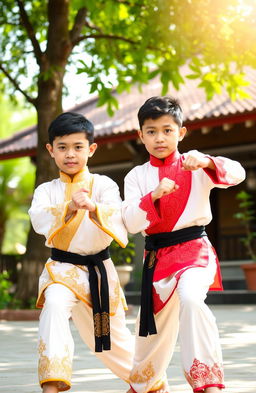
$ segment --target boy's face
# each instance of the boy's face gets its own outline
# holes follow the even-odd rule
[[[85,134],[81,132],[80,132],[62,136],[54,138],[53,144],[47,144],[46,147],[50,154],[54,159],[57,166],[61,171],[71,176],[73,176],[84,168],[87,164],[88,158],[93,155],[97,147],[96,143],[89,144]]]
[[[164,159],[167,157],[177,149],[178,143],[182,140],[186,133],[186,128],[182,127],[180,128],[170,115],[164,115],[156,119],[146,119],[142,127],[142,130],[139,131],[139,137],[149,153],[159,159]]]

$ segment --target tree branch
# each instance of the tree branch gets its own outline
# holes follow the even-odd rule
[[[85,21],[85,27],[86,25],[89,29],[98,31],[99,33],[103,34],[102,28],[101,30],[98,26],[92,25],[87,21]]]
[[[21,20],[23,26],[27,32],[29,38],[32,44],[34,51],[35,57],[37,61],[38,65],[40,65],[42,57],[42,52],[38,41],[36,38],[34,29],[31,23],[30,22],[27,14],[22,0],[16,0],[17,3],[19,8]]]
[[[108,39],[119,40],[135,45],[133,44],[138,44],[138,42],[134,41],[131,39],[126,38],[121,36],[105,34],[88,34],[90,35],[80,36],[81,37],[77,38],[76,43],[77,44],[82,41],[90,38],[101,39]]]
[[[77,40],[78,40],[82,29],[85,24],[85,20],[87,12],[87,10],[85,7],[81,7],[83,8],[79,9],[76,15],[73,27],[71,31],[70,32],[70,39],[73,46],[74,46],[77,44]]]
[[[91,38],[100,39],[108,39],[119,40],[135,45],[139,44],[139,42],[131,39],[120,36],[108,34],[100,33],[102,34],[90,34],[83,36],[79,36],[81,37],[77,38],[76,43],[77,44],[84,40]],[[165,54],[169,52],[166,50],[159,49],[158,47],[148,46],[147,45],[147,49],[157,51],[163,54]],[[90,26],[92,27],[90,28],[96,28],[94,27]]]
[[[20,88],[18,83],[8,72],[3,66],[1,62],[0,63],[0,69],[3,73],[9,80],[18,92],[19,91],[25,97],[28,102],[34,105],[35,105],[36,100],[29,96],[25,91]]]

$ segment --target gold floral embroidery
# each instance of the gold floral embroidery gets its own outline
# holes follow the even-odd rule
[[[99,213],[101,224],[106,227],[108,227],[110,226],[109,223],[110,218],[116,210],[116,209],[110,207],[106,207],[100,206]]]
[[[117,209],[105,206],[105,207],[100,204],[96,204],[96,211],[92,212],[89,213],[89,217],[93,223],[110,236],[122,247],[125,248],[126,244],[123,243],[121,239],[119,239],[117,234],[115,232],[115,228],[113,227],[113,223],[111,219],[110,218],[117,210]]]
[[[46,349],[46,344],[42,341],[44,340],[40,339],[38,347],[38,351],[41,356]]]
[[[78,271],[77,271],[76,267],[72,267],[74,268],[71,268],[68,272],[69,277],[72,279],[78,279],[79,277]]]
[[[54,235],[51,240],[54,247],[59,249],[66,250],[69,248],[70,243],[79,227],[86,214],[89,214],[86,212],[87,211],[82,209],[77,211],[67,224],[63,225]]]
[[[55,263],[53,262],[47,265],[47,266],[50,271],[52,279],[55,282],[62,283],[67,286],[81,299],[91,306],[91,296],[90,292],[86,292],[85,290],[85,286],[83,284],[79,284],[77,281],[78,277],[79,279],[79,274],[77,270],[78,268],[74,266],[68,270],[62,273],[57,273],[52,270],[50,265]]]
[[[100,313],[97,313],[93,315],[94,327],[95,336],[97,337],[101,337],[102,333],[101,324],[101,320]]]
[[[136,383],[148,383],[155,375],[155,371],[152,362],[147,363],[149,364],[139,373],[137,370],[134,374],[131,374],[130,379],[131,382]]]
[[[46,351],[46,345],[41,338],[40,340],[38,349],[39,353],[39,364],[38,369],[40,382],[42,382],[50,379],[51,380],[61,381],[65,380],[69,383],[71,379],[72,371],[72,362],[69,351],[66,345],[64,349],[65,353],[65,356],[61,357],[56,356],[56,355],[50,358],[43,353]],[[64,382],[60,382],[62,386]]]
[[[60,227],[64,224],[62,222],[62,217],[64,209],[65,204],[63,203],[61,204],[59,204],[53,207],[49,207],[45,209],[48,212],[54,217],[55,217],[55,220],[48,234],[48,238],[53,233]]]
[[[118,282],[117,281],[114,290],[114,296],[109,298],[110,306],[110,313],[111,315],[116,312],[116,310],[118,306],[120,299],[120,287]]]
[[[110,333],[109,314],[105,312],[101,313],[97,313],[93,315],[94,325],[94,329],[95,335],[96,337],[100,337],[106,335],[107,335]]]
[[[110,332],[109,315],[108,313],[104,312],[101,314],[102,324],[102,335],[104,336],[109,334]]]
[[[149,269],[153,267],[155,263],[156,257],[156,251],[152,250],[150,253],[149,257],[149,261],[148,266]]]
[[[59,262],[53,261],[46,264],[48,278],[46,278],[42,284],[39,289],[39,293],[37,301],[37,307],[42,308],[45,300],[44,295],[44,290],[50,285],[54,283],[60,283],[66,286],[75,293],[77,297],[89,306],[92,307],[91,295],[88,287],[88,292],[86,292],[86,288],[83,283],[79,284],[77,281],[79,278],[79,270],[88,271],[86,267],[78,265],[74,266],[69,269],[62,272],[55,272],[54,266]],[[118,282],[116,280],[114,290],[112,296],[110,295],[109,301],[110,305],[110,315],[115,315],[120,299],[121,299],[124,310],[128,308],[122,291]],[[110,284],[114,286],[114,282]]]

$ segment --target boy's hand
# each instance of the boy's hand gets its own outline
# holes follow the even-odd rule
[[[154,202],[158,199],[165,195],[167,195],[177,190],[179,187],[174,181],[166,177],[162,179],[156,189],[152,192],[151,197],[152,195],[152,201]]]
[[[95,211],[96,207],[95,205],[88,196],[88,191],[85,189],[81,189],[77,191],[72,195],[72,200],[69,205],[69,210],[74,212],[75,211],[79,209],[85,209],[91,211]]]
[[[191,171],[196,170],[200,168],[204,168],[215,169],[215,167],[211,159],[207,157],[202,153],[201,153],[196,150],[193,150],[185,154],[185,158],[183,162],[182,163],[182,169]]]

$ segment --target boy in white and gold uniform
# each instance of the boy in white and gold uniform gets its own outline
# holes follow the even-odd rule
[[[40,318],[39,329],[39,380],[44,393],[55,393],[69,389],[71,385],[72,363],[74,345],[68,321],[71,316],[83,340],[110,369],[123,380],[129,382],[129,375],[132,363],[133,351],[132,335],[125,325],[125,312],[126,304],[116,271],[108,252],[108,247],[114,238],[122,248],[127,245],[127,232],[122,222],[120,209],[121,201],[117,184],[108,177],[90,173],[87,167],[88,158],[93,155],[97,147],[93,140],[93,124],[80,114],[68,112],[60,115],[49,126],[49,142],[46,147],[60,170],[60,178],[42,184],[36,188],[29,213],[33,227],[36,232],[46,237],[46,246],[51,248],[51,254],[40,277],[37,306],[43,308]]]

